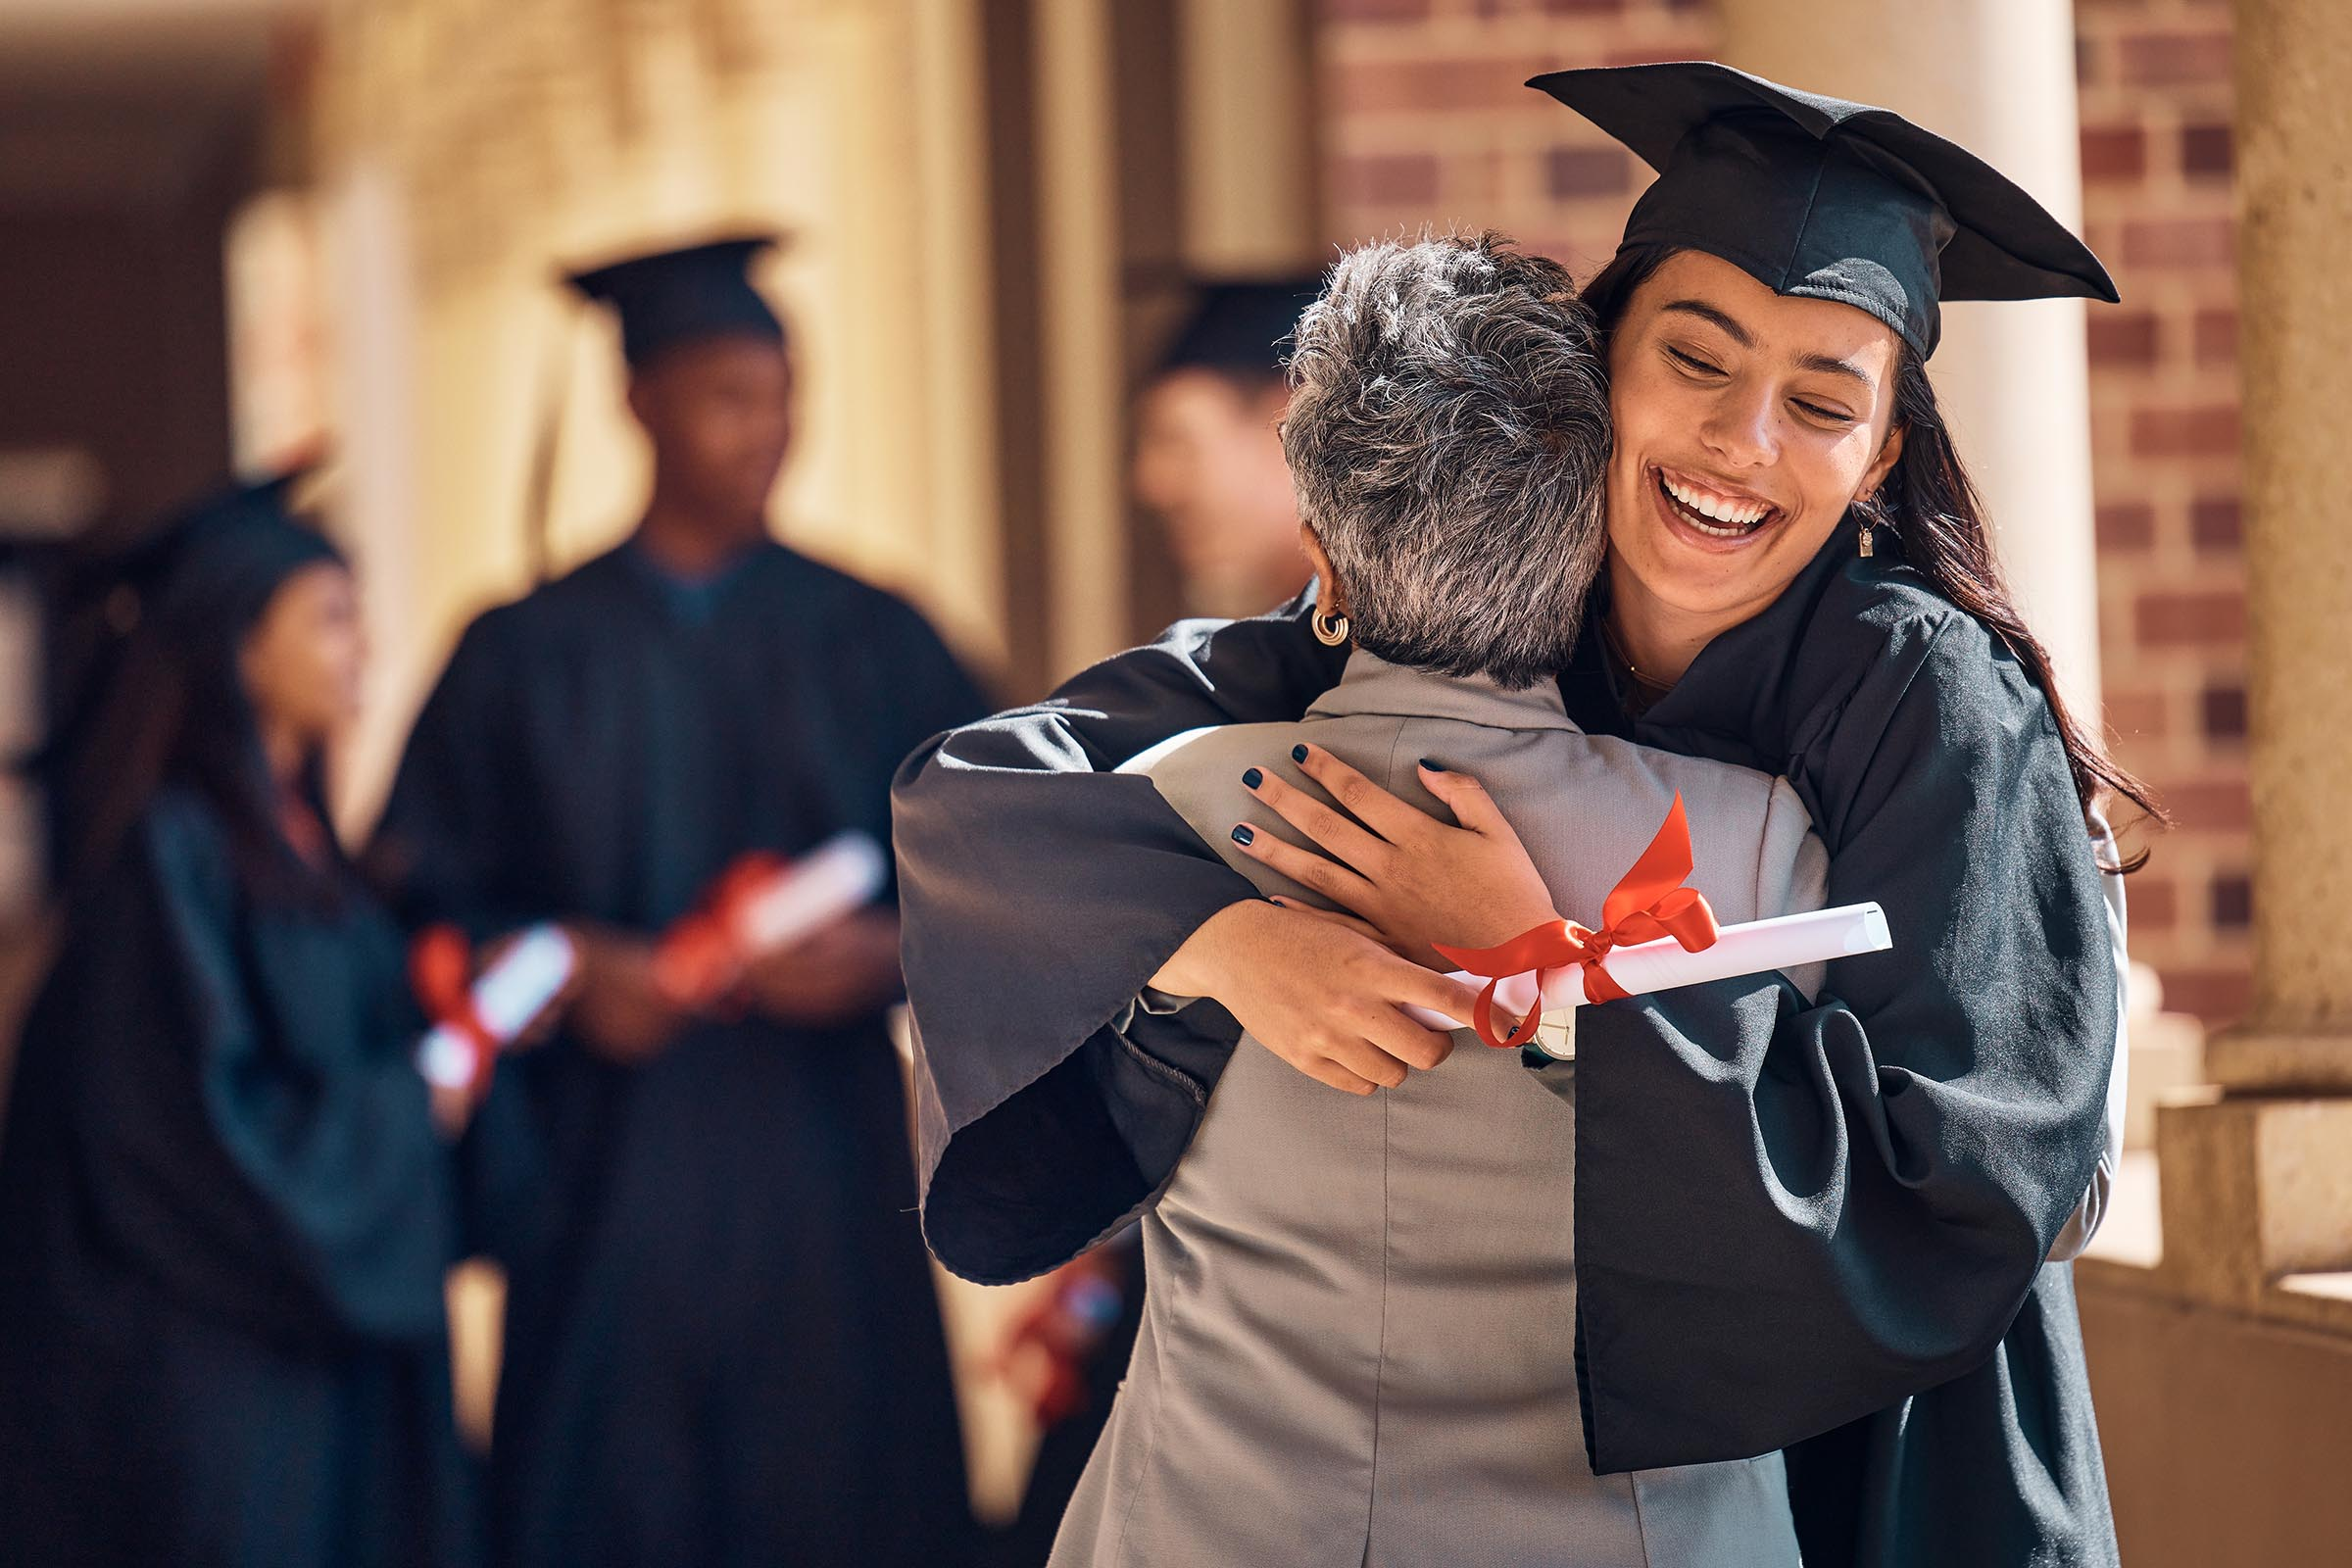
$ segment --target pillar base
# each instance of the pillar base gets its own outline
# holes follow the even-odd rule
[[[2198,1100],[2178,1100],[2159,1108],[2157,1124],[2163,1227],[2163,1269],[2183,1295],[2222,1304],[2254,1309],[2274,1283],[2289,1274],[2352,1271],[2352,1095],[2321,1097],[2211,1092]]]
[[[2305,1094],[2326,1097],[2352,1094],[2352,1034],[2241,1029],[2212,1036],[2205,1045],[2205,1069],[2209,1080],[2230,1092],[2261,1095]]]

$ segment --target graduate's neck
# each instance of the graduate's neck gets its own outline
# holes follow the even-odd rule
[[[1656,597],[1612,556],[1609,565],[1608,634],[1616,651],[1642,684],[1661,691],[1679,681],[1703,649],[1717,636],[1754,613],[1746,607],[1711,613],[1690,612]]]
[[[299,726],[287,720],[265,713],[256,718],[265,765],[268,771],[278,828],[294,851],[305,861],[315,866],[324,864],[328,842],[326,828],[312,806],[309,794],[310,775],[319,743]]]
[[[310,761],[313,748],[311,740],[300,726],[287,719],[267,713],[255,715],[265,763],[273,786],[281,795],[299,790]]]
[[[716,573],[766,537],[766,519],[762,514],[720,515],[685,505],[657,491],[634,536],[636,545],[658,567],[680,578],[697,579]]]

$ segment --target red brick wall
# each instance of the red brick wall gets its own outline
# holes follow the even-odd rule
[[[2087,237],[2115,273],[2127,304],[2089,313],[2105,697],[2118,757],[2157,786],[2180,821],[2132,884],[2134,953],[2164,975],[2169,1005],[2225,1022],[2245,1005],[2248,968],[2243,577],[2238,545],[2228,9],[2220,0],[2077,0]],[[1609,255],[1645,171],[1614,144],[1519,82],[1542,69],[1710,55],[1716,24],[1706,0],[1319,0],[1330,234],[1339,243],[1432,224],[1497,227],[1590,271]]]
[[[2214,0],[2077,0],[2086,237],[2114,270],[2125,304],[2089,313],[2104,691],[2119,759],[2159,787],[2180,827],[2154,843],[2152,864],[2131,884],[2135,954],[2164,973],[2168,1005],[2224,1022],[2244,1009],[2248,992],[2249,809],[2244,746],[2245,602],[2238,520],[2239,474],[2232,207],[2229,7]]]

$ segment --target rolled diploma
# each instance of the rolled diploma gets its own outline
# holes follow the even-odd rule
[[[558,926],[543,924],[526,928],[497,962],[477,977],[470,991],[476,1017],[500,1045],[511,1043],[559,995],[569,980],[578,959],[573,943]],[[417,1048],[416,1060],[420,1073],[438,1088],[465,1088],[475,1074],[475,1044],[463,1032],[444,1023],[429,1030]]]
[[[888,856],[873,837],[859,830],[841,832],[793,863],[766,889],[745,902],[733,915],[733,933],[740,951],[749,956],[778,951],[801,941],[878,896],[888,879]]]
[[[1868,903],[1724,926],[1711,947],[1696,953],[1687,952],[1670,937],[1614,950],[1603,961],[1607,973],[1629,995],[1639,995],[1733,977],[1773,971],[1891,948],[1891,942],[1881,906]],[[1583,965],[1573,964],[1547,972],[1541,997],[1545,1015],[1586,1005]],[[1530,972],[1503,978],[1494,992],[1498,1010],[1521,1017],[1536,1001],[1536,975]],[[1416,1020],[1433,1029],[1451,1030],[1463,1025],[1430,1009],[1407,1008]],[[1458,970],[1448,977],[1478,989],[1484,978]]]

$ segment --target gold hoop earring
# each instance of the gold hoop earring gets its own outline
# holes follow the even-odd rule
[[[1318,610],[1311,617],[1312,630],[1318,642],[1328,647],[1339,647],[1348,641],[1350,629],[1348,617],[1344,613],[1329,613]]]

